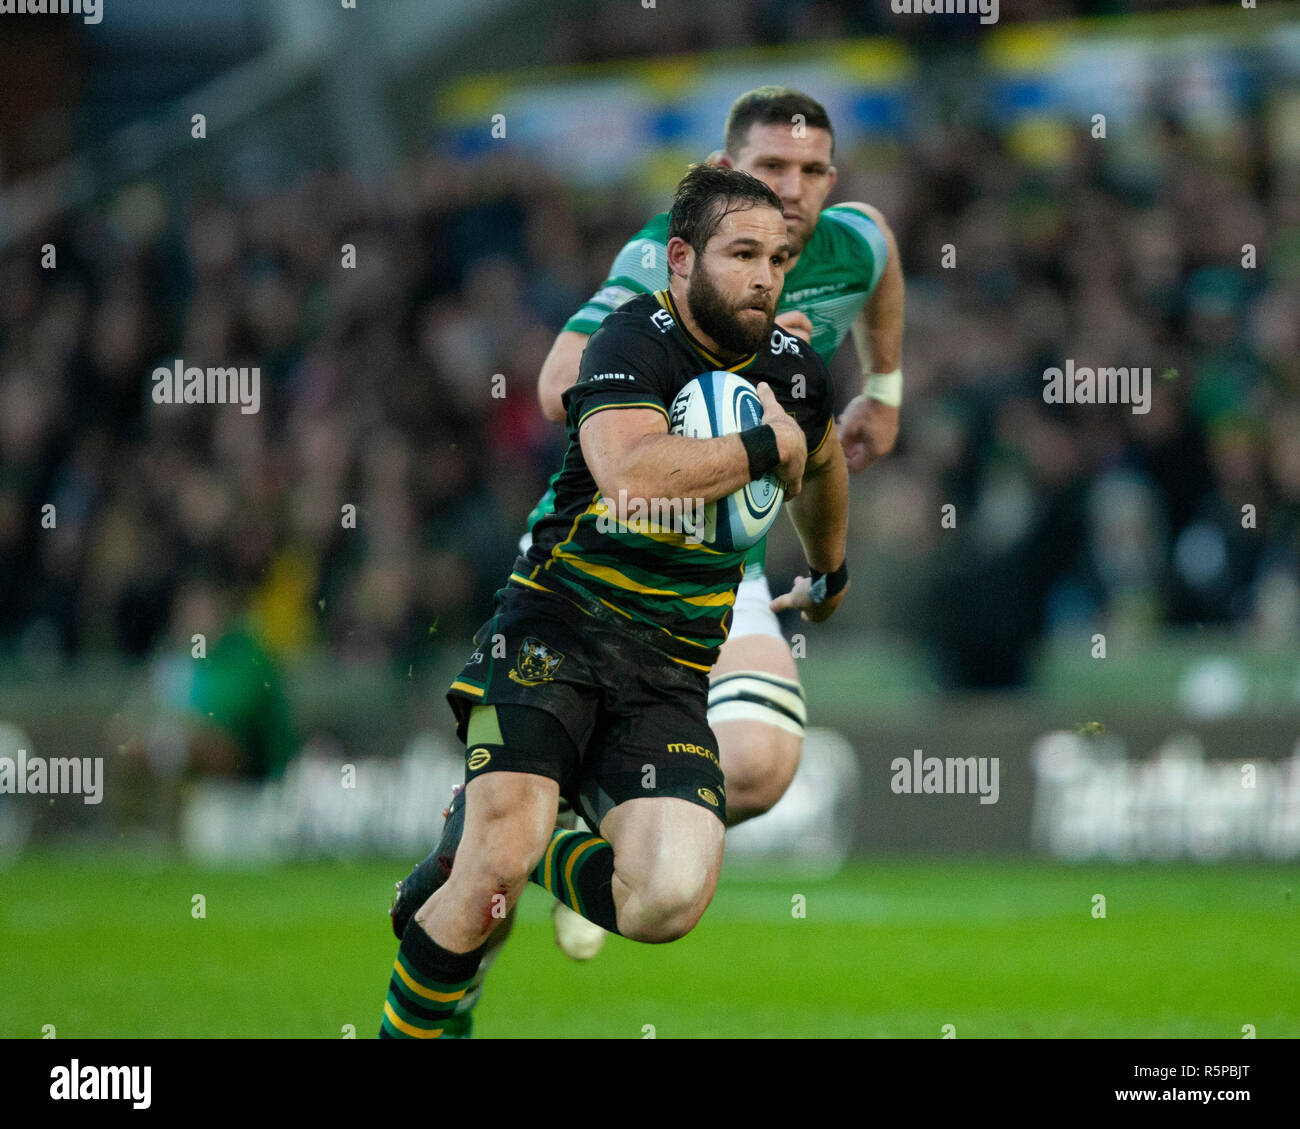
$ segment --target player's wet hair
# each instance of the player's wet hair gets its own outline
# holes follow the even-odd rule
[[[742,94],[733,104],[729,112],[725,128],[725,151],[734,158],[745,148],[752,125],[784,124],[792,127],[800,123],[806,127],[823,129],[830,133],[833,157],[835,140],[834,131],[827,113],[823,106],[810,96],[784,86],[766,85]]]
[[[784,209],[779,198],[766,184],[747,173],[723,166],[696,163],[678,184],[669,216],[668,239],[680,237],[690,244],[697,254],[701,254],[727,214],[758,206],[769,206],[780,212]]]

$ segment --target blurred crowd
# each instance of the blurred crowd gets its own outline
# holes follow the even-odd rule
[[[139,659],[244,625],[273,656],[327,655],[336,663],[385,662],[404,673],[465,649],[513,561],[515,543],[562,450],[563,432],[540,417],[534,379],[558,327],[600,283],[616,251],[661,204],[621,189],[581,194],[512,154],[455,163],[430,150],[374,190],[337,171],[317,170],[288,191],[236,200],[219,191],[179,203],[148,181],[0,256],[0,653],[38,672],[103,652]],[[1129,640],[1172,625],[1230,625],[1281,646],[1297,645],[1300,607],[1300,175],[1272,161],[1261,131],[1241,128],[1228,153],[1205,154],[1171,122],[1154,133],[1143,177],[1124,176],[1083,133],[1050,172],[1026,164],[989,132],[933,129],[916,146],[840,150],[837,199],[866,199],[882,208],[897,233],[908,283],[903,428],[897,452],[853,479],[850,540],[855,591],[827,632],[893,631],[927,645],[943,686],[1017,686],[1044,633]],[[1152,409],[1044,403],[1042,372],[1065,362],[1152,368]],[[258,366],[262,408],[154,403],[152,371],[181,359],[186,366]],[[799,569],[797,544],[783,523],[769,553],[775,586]],[[858,379],[847,347],[835,364],[841,406]],[[42,267],[44,244],[56,249],[56,267]],[[1243,244],[1256,247],[1256,266],[1243,266]]]
[[[904,438],[900,455],[867,472],[852,517],[874,593],[865,602],[899,631],[914,623],[929,642],[942,684],[967,687],[1022,685],[1035,641],[1048,631],[1088,647],[1094,631],[1127,646],[1166,626],[1234,626],[1243,637],[1294,650],[1300,639],[1300,170],[1272,161],[1259,131],[1241,124],[1213,159],[1170,120],[1153,129],[1140,173],[1102,162],[1098,145],[1082,130],[1069,157],[1049,174],[1028,172],[992,135],[940,134],[902,157],[894,175],[864,178],[844,193],[874,192],[898,231],[908,280]],[[1069,360],[1077,366],[1138,366],[1151,369],[1151,410],[1137,414],[1127,405],[1047,404],[1043,373]],[[935,515],[951,504],[955,528],[945,528]]]
[[[697,50],[702,43],[719,48],[740,48],[764,45],[809,43],[863,35],[884,35],[928,46],[974,40],[986,27],[979,15],[996,16],[996,24],[1112,16],[1218,6],[1241,8],[1239,0],[966,0],[958,11],[958,0],[696,0],[686,5],[666,0],[640,0],[640,8],[654,9],[653,18],[629,18],[627,6],[605,0],[555,0],[548,18],[552,31],[545,46],[549,62],[595,62],[618,58],[646,58]],[[923,11],[924,4],[937,11]]]

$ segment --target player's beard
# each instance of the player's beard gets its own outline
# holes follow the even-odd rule
[[[737,313],[754,299],[749,299],[741,306],[732,305],[715,285],[703,265],[702,259],[697,257],[687,289],[687,300],[690,311],[700,330],[731,355],[743,356],[756,351],[772,332],[775,320],[775,307],[770,308],[763,322],[757,324],[753,318],[742,322]]]

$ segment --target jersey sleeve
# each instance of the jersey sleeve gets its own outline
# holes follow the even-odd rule
[[[670,371],[661,337],[644,313],[623,312],[601,326],[592,337],[582,357],[578,380],[564,395],[567,417],[575,435],[585,419],[597,412],[613,408],[648,408],[658,410],[668,419],[672,395],[669,389]]]
[[[815,454],[825,441],[834,425],[834,394],[833,381],[828,368],[818,355],[810,347],[808,351],[812,363],[809,367],[815,371],[808,373],[808,395],[806,413],[796,413],[795,417],[803,429],[809,456]]]
[[[814,454],[825,440],[833,424],[834,392],[833,379],[827,365],[813,347],[793,335],[786,333],[778,327],[772,333],[770,346],[771,356],[765,359],[774,376],[779,378],[772,384],[779,402],[803,430],[809,455]],[[756,383],[763,378],[761,366],[751,377]]]
[[[663,289],[667,284],[666,242],[668,225],[666,213],[657,216],[620,250],[599,290],[564,324],[564,330],[593,335],[609,314],[633,297]]]
[[[869,278],[868,293],[872,293],[884,270],[888,255],[887,246],[883,232],[871,218],[860,210],[844,205],[837,205],[823,211],[822,217],[833,222],[850,245],[855,247],[861,260],[864,274]]]

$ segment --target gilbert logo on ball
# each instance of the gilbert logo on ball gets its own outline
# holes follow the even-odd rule
[[[743,377],[731,372],[714,371],[695,378],[685,385],[675,398],[670,411],[672,433],[694,438],[714,438],[740,432],[760,425],[762,421],[762,404],[752,384]],[[720,551],[746,550],[761,541],[775,522],[784,494],[774,474],[751,482],[727,497],[705,505],[694,530],[695,539],[707,547]]]

